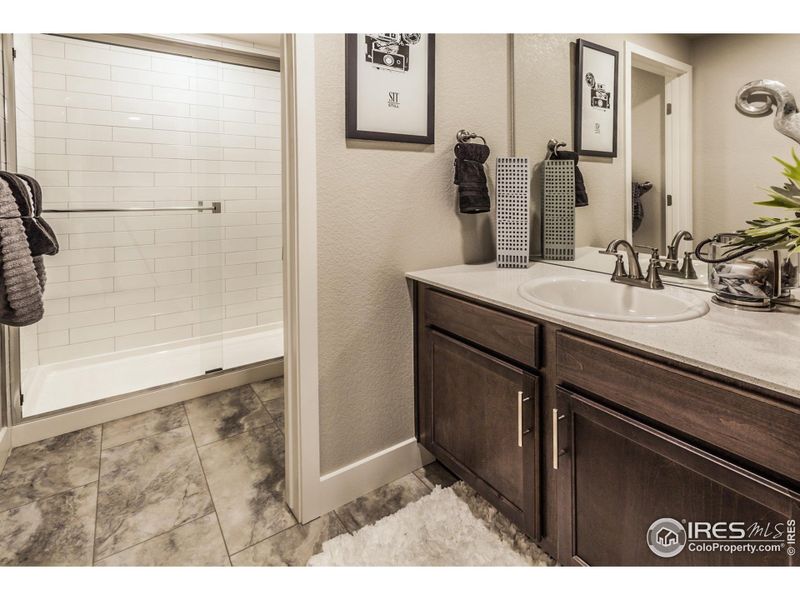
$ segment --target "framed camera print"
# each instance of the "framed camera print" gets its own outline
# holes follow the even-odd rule
[[[617,154],[618,59],[619,52],[578,38],[576,53],[577,64],[575,73],[576,78],[574,87],[575,101],[574,143],[575,151],[582,155],[615,158]]]
[[[346,138],[431,144],[434,140],[435,35],[415,33],[346,34]]]

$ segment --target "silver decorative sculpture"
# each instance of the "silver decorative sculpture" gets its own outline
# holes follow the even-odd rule
[[[796,142],[800,143],[800,114],[794,96],[781,82],[773,80],[757,80],[745,84],[738,92],[736,98],[736,106],[739,111],[749,116],[759,117],[770,114],[775,106],[774,128],[778,131]]]

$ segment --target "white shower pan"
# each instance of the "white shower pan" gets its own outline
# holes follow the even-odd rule
[[[29,417],[67,408],[71,408],[90,402],[200,376],[211,370],[230,369],[283,356],[283,327],[278,326],[261,326],[147,347],[38,366],[22,372],[23,417]]]

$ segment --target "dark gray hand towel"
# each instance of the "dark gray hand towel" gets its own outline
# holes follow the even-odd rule
[[[41,188],[36,180],[28,176],[0,171],[0,178],[6,183],[12,194],[23,222],[32,256],[49,255],[54,255],[58,253],[59,248],[57,239],[51,227],[40,217],[41,211]]]
[[[471,143],[458,143],[454,148],[455,159],[454,163],[455,169],[454,182],[458,187],[459,209],[461,213],[471,214],[487,212],[490,210],[490,201],[484,164],[490,153],[489,147],[485,144]]]
[[[57,237],[51,226],[41,216],[43,208],[43,198],[42,189],[38,181],[34,178],[25,174],[17,174],[17,176],[25,182],[28,191],[30,195],[33,208],[34,221],[38,226],[44,237],[47,251],[41,254],[54,255],[59,252],[59,245]],[[38,255],[33,253],[35,259]]]
[[[44,274],[43,257],[38,257],[39,265],[31,255],[26,233],[16,201],[9,186],[4,178],[0,178],[0,323],[18,327],[32,324],[40,320],[44,313],[43,302]]]
[[[642,183],[636,182],[632,182],[632,231],[634,232],[638,230],[645,216],[645,211],[641,197],[646,193],[652,189],[653,185],[650,181]]]
[[[578,153],[562,150],[558,150],[552,157],[553,160],[573,160],[575,167],[574,175],[575,185],[576,208],[577,207],[587,206],[589,202],[584,180],[581,172],[577,165],[578,165],[579,156]]]

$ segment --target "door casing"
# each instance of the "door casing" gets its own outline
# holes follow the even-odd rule
[[[683,229],[691,231],[693,223],[692,148],[692,66],[636,44],[626,41],[624,45],[625,175],[625,189],[627,196],[625,218],[626,239],[633,244],[631,190],[633,178],[632,169],[632,69],[637,68],[665,77],[665,105],[671,105],[671,114],[665,116],[665,194],[672,197],[672,206],[664,205],[664,237],[668,242],[676,232]]]

